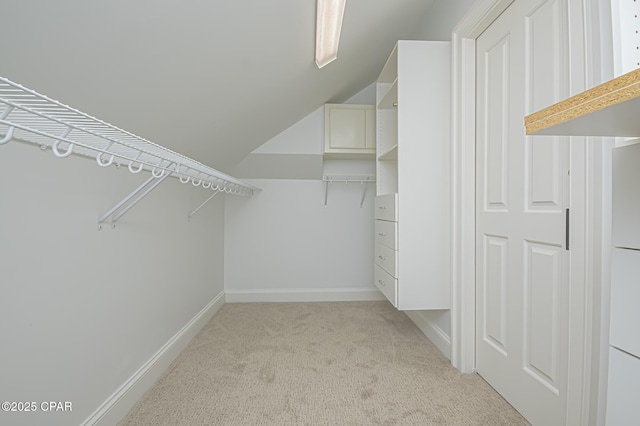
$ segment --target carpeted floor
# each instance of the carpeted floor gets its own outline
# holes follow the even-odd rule
[[[340,302],[336,303],[286,303],[226,304],[174,362],[159,380],[132,409],[119,425],[450,425],[524,425],[529,424],[478,375],[461,375],[407,317],[386,302]]]

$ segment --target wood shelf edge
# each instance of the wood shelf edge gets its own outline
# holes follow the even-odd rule
[[[637,69],[565,100],[557,103],[525,117],[524,123],[526,128],[526,134],[531,135],[537,132],[588,114],[593,113],[608,107],[625,102],[640,96],[640,69]]]

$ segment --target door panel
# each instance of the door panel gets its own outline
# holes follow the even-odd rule
[[[525,358],[525,370],[534,378],[544,384],[558,395],[558,376],[560,347],[558,322],[559,318],[559,306],[561,295],[560,289],[563,281],[561,270],[562,262],[562,248],[558,246],[526,241],[525,246],[526,257],[524,266],[525,274],[525,332],[524,336]]]
[[[477,118],[476,122],[477,160],[476,261],[477,303],[476,363],[478,372],[532,423],[548,425],[564,424],[567,406],[566,390],[568,365],[568,321],[569,255],[564,248],[565,214],[569,198],[569,153],[568,138],[546,137],[526,137],[522,118],[536,109],[562,99],[568,91],[568,64],[564,58],[568,48],[568,39],[563,28],[567,18],[566,2],[558,0],[516,0],[477,40]]]
[[[483,338],[486,343],[493,346],[495,350],[505,356],[507,355],[506,335],[507,269],[508,261],[507,257],[508,249],[507,251],[508,238],[502,237],[485,235],[485,264],[484,269],[486,276],[485,281],[487,284],[484,288],[483,300],[486,307],[483,322],[484,326],[483,331]]]
[[[486,82],[487,87],[485,108],[494,112],[495,119],[487,123],[486,132],[487,148],[485,152],[485,174],[486,210],[506,211],[508,204],[507,198],[508,176],[507,160],[508,156],[508,105],[505,101],[509,96],[508,78],[509,38],[505,37],[485,53],[486,75],[495,76]]]

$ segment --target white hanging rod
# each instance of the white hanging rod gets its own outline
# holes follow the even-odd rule
[[[0,111],[0,146],[14,139],[24,141],[40,145],[42,149],[51,148],[55,156],[62,158],[75,154],[93,157],[101,167],[126,164],[130,172],[137,173],[144,169],[150,171],[156,179],[168,175],[179,178],[181,182],[234,195],[250,196],[259,188],[243,182],[189,158],[70,107],[0,76],[0,106],[4,105],[4,109]]]
[[[366,196],[367,184],[377,181],[376,180],[374,175],[369,175],[367,176],[323,176],[323,182],[325,183],[324,206],[327,206],[328,191],[330,183],[343,183],[347,184],[353,182],[363,184],[364,189],[363,190],[361,199],[360,203],[360,207],[362,207]]]

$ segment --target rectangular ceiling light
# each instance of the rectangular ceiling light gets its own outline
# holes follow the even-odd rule
[[[316,48],[316,64],[320,69],[337,58],[337,54],[346,0],[317,0]]]

